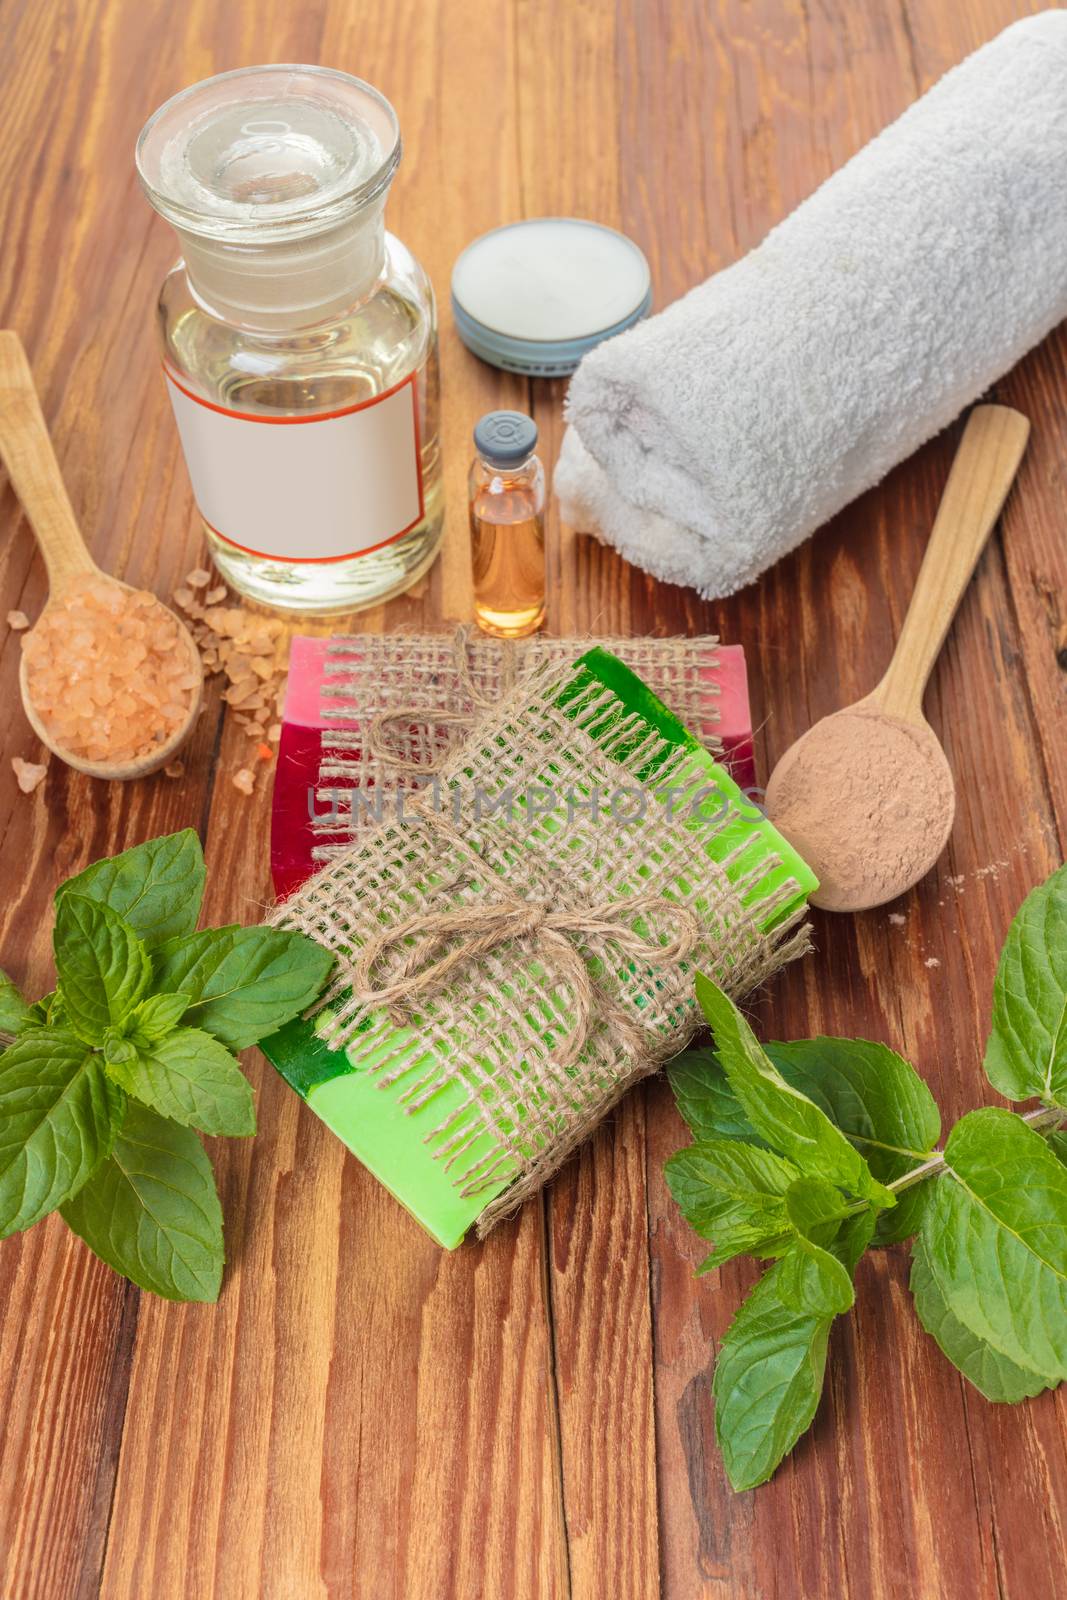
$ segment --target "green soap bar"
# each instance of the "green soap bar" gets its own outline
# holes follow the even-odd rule
[[[449,1081],[429,1103],[409,1113],[398,1100],[403,1084],[383,1088],[373,1070],[379,1052],[362,1055],[358,1038],[346,1050],[330,1051],[306,1023],[297,1018],[261,1046],[277,1070],[306,1100],[309,1106],[442,1247],[457,1247],[486,1205],[509,1185],[509,1176],[475,1196],[464,1198],[452,1182],[443,1160],[433,1158],[434,1132],[448,1112],[457,1109],[465,1095],[461,1085]],[[486,1132],[469,1149],[470,1155],[488,1154],[494,1144]],[[411,1031],[398,1029],[391,1043],[405,1038],[415,1044]],[[413,1060],[411,1070],[428,1061],[425,1052]]]
[[[427,1103],[409,1111],[403,1099],[405,1088],[418,1082],[435,1061],[412,1030],[396,1027],[370,1052],[357,1034],[345,1050],[330,1051],[315,1034],[325,1017],[313,1024],[296,1019],[261,1047],[283,1077],[439,1244],[455,1248],[488,1204],[508,1187],[513,1175],[506,1174],[476,1195],[464,1197],[454,1183],[445,1161],[435,1156],[441,1123],[464,1103],[467,1090],[458,1082],[446,1082]],[[780,864],[767,868],[742,898],[768,933],[790,917],[818,884],[814,874],[760,812],[749,803],[728,774],[633,672],[599,646],[583,655],[559,699],[560,707],[579,700],[591,677],[611,690],[629,713],[637,711],[667,746],[637,774],[641,783],[653,786],[658,770],[678,747],[685,748],[701,781],[701,798],[682,825],[700,831],[726,801],[743,811],[707,842],[708,857],[720,862],[736,854],[726,867],[728,877],[746,875],[773,855]],[[491,1134],[482,1131],[464,1151],[464,1164],[497,1148]],[[550,814],[537,822],[545,836],[558,832],[560,825]],[[795,891],[780,905],[771,898],[791,881]],[[389,1055],[390,1083],[373,1069]],[[757,915],[761,900],[770,902],[764,918]]]

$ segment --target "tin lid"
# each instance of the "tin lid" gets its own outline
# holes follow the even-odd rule
[[[645,255],[633,241],[614,229],[584,219],[549,217],[520,221],[494,230],[473,241],[456,260],[452,277],[452,306],[460,337],[473,353],[498,368],[536,376],[564,376],[573,372],[583,355],[597,344],[639,321],[652,307],[651,276]]]

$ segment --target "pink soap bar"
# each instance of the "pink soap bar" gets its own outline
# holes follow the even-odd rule
[[[323,729],[351,727],[351,722],[324,716],[322,687],[334,639],[297,636],[292,641],[283,723],[275,769],[272,810],[271,863],[276,893],[284,899],[322,863],[313,857],[315,847],[349,843],[352,835],[344,825],[335,832],[312,829],[312,818],[330,815],[330,799],[319,792],[330,788],[329,780],[319,783]],[[722,742],[724,760],[739,788],[750,791],[755,785],[753,743],[746,668],[743,646],[717,645],[718,666],[699,667],[701,681],[707,684],[718,716],[704,727],[691,729],[700,738],[712,731]]]
[[[719,664],[717,669],[700,668],[701,680],[717,684],[719,689],[717,705],[719,718],[713,729],[722,743],[725,764],[729,767],[733,779],[742,790],[748,790],[755,786],[754,750],[746,666],[743,646],[719,645],[718,650]]]
[[[271,826],[271,869],[276,892],[283,899],[305,880],[318,864],[311,855],[315,844],[342,843],[348,836],[341,830],[335,836],[312,833],[311,822],[318,808],[317,794],[322,753],[322,728],[333,725],[321,716],[321,690],[330,639],[297,636],[292,640],[281,735],[275,766]]]

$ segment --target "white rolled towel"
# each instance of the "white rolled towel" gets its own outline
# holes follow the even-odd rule
[[[573,377],[567,403],[568,428],[554,481],[565,518],[660,578],[693,586],[707,597],[727,595],[744,586],[948,423],[1067,315],[1067,11],[1046,11],[1011,26],[949,73],[771,232],[758,248],[654,317],[591,351]]]

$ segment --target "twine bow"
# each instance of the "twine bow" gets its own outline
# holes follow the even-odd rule
[[[365,947],[352,971],[352,999],[362,1006],[389,1009],[396,1019],[414,1000],[440,992],[457,969],[511,941],[528,944],[552,975],[570,992],[572,1025],[551,1055],[557,1066],[566,1069],[578,1059],[595,1018],[611,1026],[624,1046],[636,1050],[647,1049],[647,1041],[619,1004],[595,980],[580,946],[591,940],[610,941],[634,961],[659,966],[688,957],[699,937],[700,921],[689,907],[647,894],[621,898],[584,909],[552,909],[548,903],[510,897],[417,914],[389,929]],[[634,917],[662,917],[666,910],[676,931],[665,943],[632,927]],[[400,949],[404,955],[386,983],[377,984],[375,975],[384,959]]]

